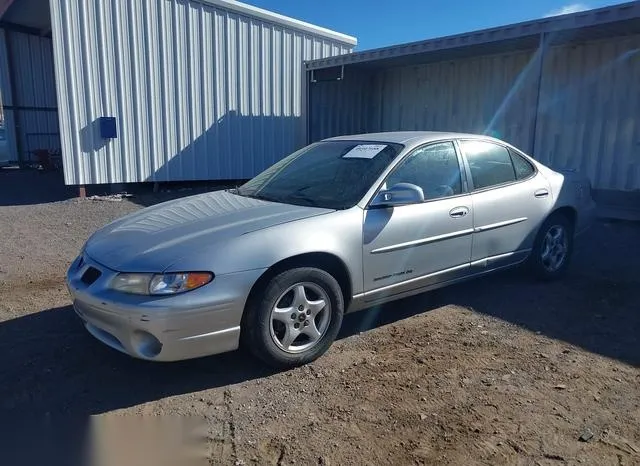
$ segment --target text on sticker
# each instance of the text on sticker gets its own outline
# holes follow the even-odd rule
[[[344,158],[360,158],[371,159],[387,147],[386,145],[382,144],[361,144],[363,145],[358,145],[353,148],[342,157]]]

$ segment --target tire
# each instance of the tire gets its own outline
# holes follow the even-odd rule
[[[561,214],[553,214],[542,225],[536,237],[529,261],[529,268],[536,278],[545,281],[551,281],[559,278],[564,275],[568,267],[573,253],[574,239],[574,227],[571,221],[565,216]]]
[[[249,302],[243,319],[242,344],[255,356],[272,367],[283,369],[303,365],[313,361],[325,353],[334,341],[340,329],[344,313],[344,300],[340,286],[333,276],[320,269],[305,267],[288,270],[272,278],[262,290]],[[302,286],[304,294],[299,293]]]

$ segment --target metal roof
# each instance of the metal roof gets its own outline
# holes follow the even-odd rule
[[[282,25],[305,32],[326,37],[333,40],[343,42],[352,46],[357,45],[357,39],[351,36],[295,19],[234,0],[199,0],[205,3],[215,5],[247,16],[256,17],[266,21]]]
[[[307,62],[306,66],[308,70],[327,68],[344,65],[374,66],[398,66],[416,63],[422,63],[518,50],[536,48],[543,34],[549,45],[598,39],[608,37],[640,33],[640,0],[627,3],[555,17],[547,17],[536,20],[461,34],[369,50]]]
[[[340,42],[352,46],[357,45],[357,38],[295,19],[234,0],[197,0],[198,2],[211,5],[246,16],[255,18],[285,27]],[[50,25],[50,13],[49,0],[5,0],[0,2],[0,20],[8,25],[14,25],[32,29],[49,34]]]

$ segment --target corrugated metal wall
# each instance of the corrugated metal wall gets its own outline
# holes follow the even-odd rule
[[[15,139],[15,120],[12,111],[3,109],[5,105],[12,105],[11,90],[11,82],[9,70],[9,64],[6,42],[6,31],[0,28],[0,93],[2,96],[3,113],[2,117],[5,130],[4,134],[5,140],[0,142],[0,163],[5,163],[15,159],[17,161],[17,152]]]
[[[376,76],[381,100],[378,130],[388,131],[401,130],[421,130],[450,131],[495,134],[526,149],[530,147],[533,134],[531,130],[535,104],[538,77],[537,54],[529,52],[512,53],[384,70]]]
[[[537,131],[535,157],[555,168],[576,168],[588,175],[596,189],[626,191],[640,189],[640,35],[622,38],[551,48],[545,59]]]
[[[313,117],[309,121],[309,139],[315,141],[328,137],[369,131],[376,123],[374,117],[374,105],[371,98],[374,92],[374,83],[373,76],[365,70],[350,69],[349,73],[345,75],[343,80],[339,80],[312,82],[308,84],[312,88],[309,94],[310,106],[314,110]]]
[[[362,73],[357,67],[345,66],[345,82],[310,83],[311,100],[310,127],[321,126],[330,130],[310,133],[315,139],[348,133],[353,127],[344,123],[344,114],[351,112],[347,106],[365,110],[366,131],[421,130],[438,130],[483,133],[497,136],[529,152],[544,163],[556,168],[576,168],[589,175],[595,189],[627,191],[640,189],[640,36],[630,36],[548,48],[544,54],[538,116],[535,120],[541,50],[478,57],[420,65],[389,68],[368,68],[374,83],[367,103],[344,97],[352,91],[347,79],[351,72]],[[313,104],[322,99],[322,106]]]
[[[60,150],[60,144],[54,71],[52,42],[50,38],[8,30],[0,30],[0,37],[0,84],[2,91],[7,143],[13,159],[25,161],[33,159],[32,151],[37,149]]]
[[[310,123],[311,128],[321,127],[326,130],[311,132],[312,140],[356,131],[437,130],[495,134],[527,149],[531,147],[533,139],[532,125],[538,84],[540,52],[530,51],[402,67],[361,69],[346,66],[344,81],[310,83],[311,104]],[[349,119],[344,115],[353,115],[354,111],[359,112]]]
[[[306,121],[303,117],[303,61],[350,52],[351,46],[308,33],[289,29],[196,1],[178,0],[142,0],[131,2],[96,0],[51,0],[52,22],[55,49],[60,120],[64,122],[62,140],[66,184],[83,184],[174,180],[235,179],[251,177],[305,142]],[[102,116],[116,116],[118,125],[118,138],[110,141],[100,138],[96,119]]]

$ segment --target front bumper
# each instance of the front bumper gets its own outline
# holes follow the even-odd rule
[[[216,276],[212,282],[196,290],[172,296],[148,296],[132,295],[111,290],[108,285],[117,273],[82,253],[71,265],[67,273],[67,286],[72,297],[75,311],[82,320],[87,330],[97,339],[113,348],[136,358],[157,361],[174,361],[200,357],[235,350],[239,346],[240,323],[246,299],[252,286],[264,270],[254,270]],[[86,275],[90,268],[92,274]]]

